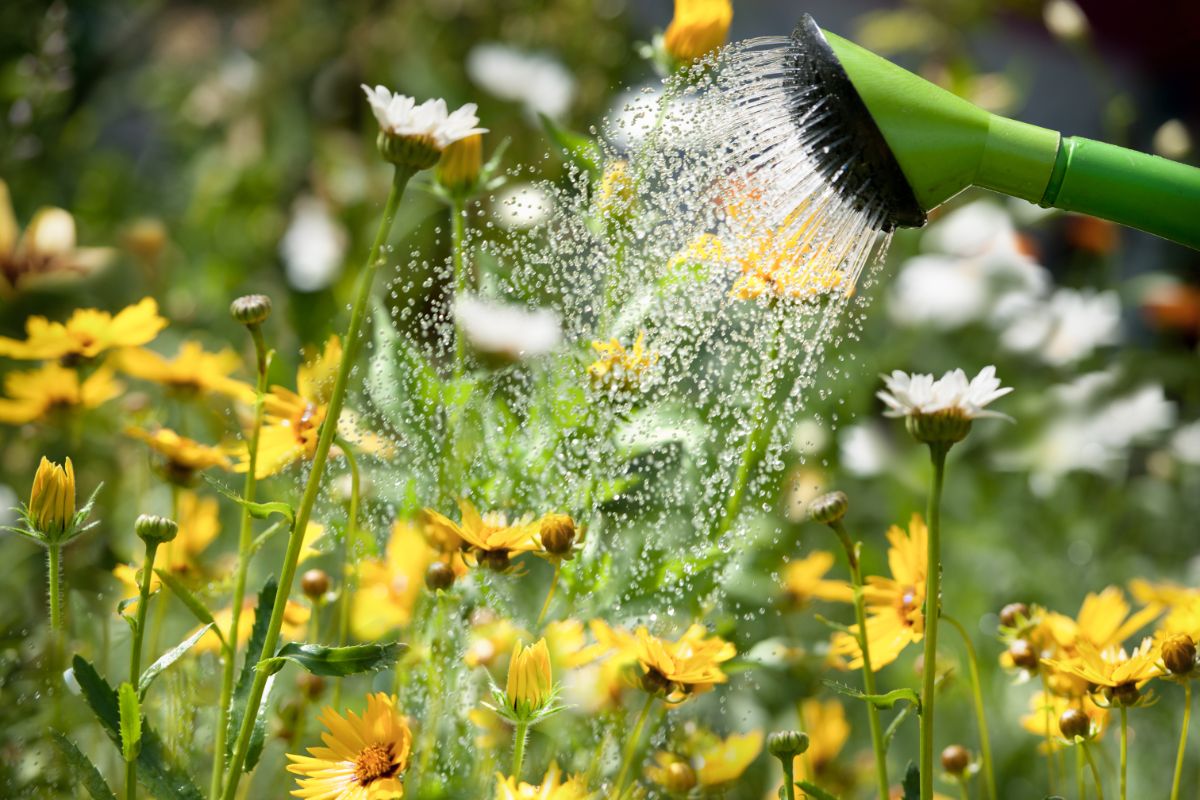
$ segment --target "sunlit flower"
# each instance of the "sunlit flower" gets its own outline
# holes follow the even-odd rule
[[[676,0],[674,16],[664,35],[664,45],[669,54],[680,62],[691,63],[723,45],[732,21],[733,11],[731,0]]]
[[[853,602],[853,591],[849,584],[843,581],[828,580],[824,577],[832,567],[835,561],[833,554],[827,551],[814,551],[809,556],[789,562],[783,570],[783,587],[788,596],[797,604],[803,604],[813,599],[837,602]]]
[[[696,773],[700,785],[707,788],[721,786],[738,780],[762,750],[764,735],[760,730],[740,735],[733,735],[701,749],[696,754]]]
[[[645,331],[641,331],[631,348],[627,349],[618,339],[614,338],[607,342],[595,341],[591,345],[599,357],[587,367],[588,375],[599,385],[610,388],[631,390],[638,386],[646,374],[658,360],[658,354],[654,352],[647,352],[645,348]]]
[[[92,358],[108,349],[143,345],[154,339],[161,330],[167,326],[167,320],[159,316],[156,300],[148,297],[114,315],[95,309],[76,309],[66,323],[52,322],[45,317],[34,316],[25,321],[26,339],[22,341],[0,336],[0,356],[28,360],[49,360],[70,357]]]
[[[101,366],[81,382],[77,371],[54,363],[48,363],[34,370],[8,373],[3,379],[7,397],[0,397],[0,423],[18,425],[44,419],[57,410],[84,410],[94,408],[118,396],[123,390],[123,385],[114,379],[112,370]]]
[[[425,524],[445,530],[442,535],[454,535],[459,537],[468,549],[468,555],[476,563],[483,562],[495,569],[506,569],[513,555],[537,550],[539,546],[538,537],[539,523],[527,515],[516,520],[510,524],[505,514],[499,511],[491,511],[482,515],[468,500],[461,500],[459,504],[462,520],[460,524],[431,509],[424,509]]]
[[[1114,646],[1101,650],[1086,642],[1079,642],[1072,657],[1067,660],[1046,659],[1047,665],[1077,676],[1092,686],[1105,690],[1110,699],[1123,704],[1131,704],[1122,698],[1130,696],[1123,692],[1130,692],[1136,701],[1137,689],[1150,680],[1162,674],[1158,663],[1161,655],[1158,645],[1148,636],[1139,646],[1130,651]]]
[[[822,701],[815,699],[807,699],[801,705],[801,724],[809,739],[809,746],[805,753],[793,758],[795,780],[806,780],[823,781],[831,765],[840,753],[850,735],[850,727],[846,719],[844,708],[837,699]]]
[[[509,709],[519,717],[527,717],[544,707],[553,697],[553,682],[549,651],[544,638],[532,645],[523,646],[518,642],[514,646],[509,663],[506,687],[504,694]]]
[[[189,483],[196,473],[214,467],[229,469],[233,465],[223,449],[202,444],[185,437],[170,429],[161,428],[151,431],[139,428],[127,428],[126,434],[146,444],[157,454],[162,457],[167,475],[170,480],[183,484]]]
[[[575,91],[576,82],[572,73],[558,60],[546,54],[525,52],[503,44],[485,43],[473,47],[467,55],[466,68],[470,80],[498,98],[520,102],[531,112],[544,114],[552,118],[560,118],[569,110]]]
[[[540,785],[533,785],[518,781],[516,777],[506,777],[498,773],[495,800],[590,800],[596,796],[589,792],[583,776],[572,776],[564,779],[557,764],[552,762]]]
[[[50,541],[57,541],[72,524],[75,518],[76,494],[75,472],[69,456],[62,465],[50,461],[43,456],[36,471],[31,491],[31,496],[27,509],[27,520],[35,531]]]
[[[922,518],[915,513],[910,520],[907,533],[898,526],[892,526],[886,534],[889,541],[888,561],[892,578],[870,576],[864,594],[867,607],[866,634],[873,669],[878,670],[894,661],[905,647],[923,639],[925,626],[924,609],[927,573],[927,527]],[[849,668],[862,667],[862,658],[857,638],[858,626],[852,626],[853,635],[839,632],[834,635],[831,650],[836,656],[850,656]]]
[[[303,603],[288,599],[284,612],[281,635],[286,640],[300,640],[304,638],[311,614],[310,608]],[[246,598],[239,618],[237,646],[243,646],[248,642],[252,632],[257,610],[255,598]],[[197,643],[193,648],[193,652],[200,653],[208,652],[217,653],[220,649],[220,639],[211,629]],[[226,633],[231,628],[232,616],[232,608],[227,608],[212,612],[217,628]],[[268,615],[272,610],[267,608]]]
[[[374,641],[399,628],[406,627],[411,622],[414,609],[424,586],[424,576],[429,565],[441,557],[428,543],[417,526],[408,521],[398,520],[394,524],[387,544],[384,559],[365,559],[358,563],[358,587],[353,596],[351,623],[354,636],[363,641]],[[465,574],[466,567],[458,557],[450,562],[459,575]]]
[[[763,297],[798,300],[811,300],[839,292],[848,293],[853,289],[852,283],[846,281],[828,250],[828,244],[816,242],[814,238],[816,228],[813,224],[806,222],[796,227],[785,225],[769,235],[757,235],[737,253],[736,258],[742,272],[733,285],[731,295],[741,299],[753,299]]]
[[[693,695],[708,691],[716,684],[728,682],[728,678],[721,668],[722,663],[733,658],[737,654],[734,645],[717,636],[707,636],[704,626],[698,624],[690,626],[680,639],[673,642],[653,636],[643,627],[637,629],[633,652],[642,671],[642,686],[661,693],[669,702],[679,702]]]
[[[877,397],[887,405],[886,417],[905,417],[909,431],[921,442],[955,443],[966,436],[974,419],[991,418],[1012,419],[998,412],[986,410],[988,404],[1012,391],[1012,387],[1001,387],[1000,382],[995,376],[995,366],[987,366],[977,376],[969,381],[961,368],[945,373],[942,378],[936,380],[929,374],[908,374],[898,370],[883,378],[887,389],[877,392]]]
[[[75,220],[69,212],[60,208],[50,207],[38,209],[22,235],[13,209],[7,183],[0,179],[0,285],[19,290],[54,285],[90,275],[107,265],[114,255],[110,248],[82,248],[76,246]]]
[[[417,105],[414,98],[393,92],[381,85],[372,88],[362,85],[369,103],[382,131],[392,136],[421,140],[440,152],[453,142],[475,134],[486,133],[486,129],[478,127],[479,120],[476,114],[477,104],[469,103],[450,113],[444,99],[431,99]]]
[[[439,184],[452,193],[461,193],[470,191],[478,183],[482,166],[482,134],[472,134],[449,145],[443,152],[436,170],[436,177]]]
[[[241,366],[241,358],[232,350],[227,348],[217,352],[207,352],[199,342],[184,341],[174,358],[167,358],[146,348],[126,349],[120,355],[116,362],[123,373],[136,378],[161,384],[173,390],[198,393],[217,392],[253,400],[253,388],[229,376]]]
[[[482,299],[468,295],[455,298],[454,313],[456,322],[474,349],[482,355],[493,357],[504,362],[514,362],[552,352],[558,345],[562,337],[561,320],[557,313],[545,308],[529,310],[521,306]]]
[[[321,735],[325,746],[308,749],[309,756],[287,755],[291,762],[287,769],[298,776],[299,789],[292,791],[293,796],[318,800],[393,800],[404,797],[404,774],[409,765],[412,737],[407,721],[396,706],[396,698],[382,693],[367,696],[367,709],[362,716],[349,711],[345,717],[326,706],[320,718],[328,732]]]

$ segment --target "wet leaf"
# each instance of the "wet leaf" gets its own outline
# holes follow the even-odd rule
[[[100,772],[85,754],[81,752],[69,738],[58,730],[52,730],[51,735],[55,744],[67,763],[73,780],[77,781],[82,784],[93,800],[116,800],[116,796],[110,789]]]
[[[903,794],[902,800],[920,800],[920,775],[919,770],[916,764],[909,762],[907,766],[905,776],[902,784]]]
[[[264,584],[258,595],[255,619],[247,645],[242,668],[231,699],[226,749],[226,759],[230,758],[242,724],[249,695],[254,679],[255,668],[260,660],[270,620],[270,614],[266,612],[273,607],[277,591],[277,580],[271,576]],[[265,735],[265,722],[261,730],[257,720],[250,744],[251,748],[257,747],[261,750],[263,736]],[[263,701],[260,705],[259,713],[267,705]]]
[[[257,764],[261,756],[265,743],[265,734],[270,697],[275,681],[275,676],[270,676],[265,684],[262,699],[259,705],[244,764],[243,771],[247,773],[251,772]]]
[[[314,675],[340,677],[382,669],[393,664],[407,646],[396,642],[381,644],[368,644],[339,647],[332,647],[316,644],[290,642],[283,646],[274,657],[261,662],[259,669],[273,673],[282,668],[288,660],[295,663]]]
[[[210,629],[214,628],[215,624],[210,622],[202,627],[178,645],[168,651],[143,672],[139,679],[138,688],[138,698],[144,698],[147,690],[156,677],[180,658],[198,642]]]
[[[140,704],[137,692],[129,682],[122,682],[118,691],[119,707],[120,737],[122,754],[125,762],[132,762],[137,758],[140,748],[142,731],[141,726]]]

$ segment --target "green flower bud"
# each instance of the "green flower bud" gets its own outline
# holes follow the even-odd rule
[[[178,532],[178,525],[173,521],[163,516],[142,514],[135,520],[135,534],[148,545],[166,543],[175,539]]]
[[[832,524],[843,519],[848,509],[848,497],[844,492],[836,491],[819,496],[809,504],[810,516],[814,521],[826,524]]]
[[[268,296],[261,294],[252,294],[239,297],[230,304],[230,315],[238,322],[248,326],[261,324],[270,316],[272,309],[272,302]]]
[[[769,753],[779,759],[788,759],[806,752],[809,746],[809,738],[805,733],[792,730],[775,732],[769,735],[767,739],[767,748]]]

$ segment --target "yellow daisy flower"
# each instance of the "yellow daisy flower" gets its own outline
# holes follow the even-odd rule
[[[1046,659],[1044,663],[1052,668],[1074,676],[1087,682],[1090,693],[1094,694],[1098,691],[1109,701],[1122,705],[1134,705],[1140,696],[1140,688],[1150,680],[1162,674],[1160,645],[1148,636],[1139,646],[1130,651],[1113,646],[1101,651],[1086,642],[1079,642],[1073,657],[1067,660]]]
[[[801,724],[809,738],[809,746],[805,753],[794,757],[794,772],[796,780],[810,780],[823,782],[831,766],[842,750],[851,732],[843,705],[836,699],[822,701],[814,698],[805,700],[801,705]]]
[[[721,786],[738,780],[762,750],[764,736],[760,730],[740,735],[733,735],[703,748],[696,753],[696,773],[700,786],[708,788]]]
[[[737,655],[734,645],[717,636],[708,637],[704,626],[697,624],[690,626],[679,640],[672,642],[651,635],[645,627],[637,628],[633,652],[643,672],[642,686],[660,689],[668,702],[679,702],[693,695],[708,691],[716,684],[728,682],[728,678],[719,665]]]
[[[48,363],[34,370],[8,373],[3,380],[7,397],[0,397],[0,424],[20,425],[44,419],[57,410],[94,409],[122,393],[124,386],[114,379],[112,370],[102,366],[80,382],[78,371],[53,363]]]
[[[1099,651],[1122,643],[1161,614],[1162,607],[1149,606],[1131,615],[1131,607],[1118,587],[1111,586],[1098,593],[1089,593],[1085,598],[1075,619],[1051,611],[1045,615],[1045,623],[1058,646],[1069,651],[1081,642],[1086,642]]]
[[[66,323],[52,322],[41,316],[30,317],[26,322],[26,339],[22,341],[0,336],[0,356],[26,360],[52,360],[67,357],[92,358],[109,349],[142,345],[152,341],[167,324],[167,320],[158,315],[158,306],[153,298],[148,297],[114,314],[96,309],[76,309]]]
[[[645,331],[641,331],[631,348],[627,349],[615,337],[607,342],[595,341],[591,344],[599,357],[587,367],[587,372],[597,384],[614,388],[630,390],[637,387],[645,375],[658,360],[658,354],[654,352],[647,352],[645,348]]]
[[[217,352],[207,352],[199,342],[184,341],[173,359],[145,348],[131,348],[120,353],[117,363],[122,372],[135,378],[161,384],[173,390],[201,394],[211,392],[219,392],[253,402],[254,388],[229,376],[241,366],[241,357],[229,347]]]
[[[564,779],[556,762],[552,762],[540,785],[533,785],[518,781],[516,777],[506,777],[498,772],[495,800],[590,800],[595,797],[588,789],[583,776],[572,776]]]
[[[300,788],[291,792],[292,796],[317,800],[393,800],[404,797],[403,778],[409,764],[412,738],[408,723],[396,706],[396,698],[382,693],[367,696],[367,711],[361,716],[349,711],[345,717],[326,706],[319,720],[329,731],[321,735],[325,746],[309,748],[309,756],[287,754],[292,763],[286,769],[297,775]]]
[[[152,451],[161,456],[169,479],[182,484],[190,482],[196,472],[215,467],[231,469],[233,465],[223,449],[202,444],[182,436],[175,431],[165,428],[159,428],[153,431],[132,427],[125,430],[127,435],[148,445]]]
[[[0,287],[18,290],[49,286],[91,275],[106,266],[114,256],[111,248],[82,248],[76,246],[76,230],[74,217],[64,209],[53,207],[42,208],[36,212],[22,235],[13,208],[7,183],[0,179]]]
[[[834,602],[853,602],[854,597],[852,588],[846,581],[828,580],[824,577],[833,566],[835,559],[834,555],[827,551],[815,551],[807,557],[789,562],[783,570],[783,589],[796,605],[803,605],[812,600],[822,600]]]
[[[771,233],[751,238],[748,246],[736,256],[742,273],[732,286],[731,295],[740,299],[755,299],[765,295],[773,298],[799,300],[814,299],[841,291],[849,292],[853,285],[844,285],[844,278],[829,251],[830,243],[814,240],[817,229],[813,216],[796,225],[784,224]]]
[[[890,544],[888,558],[892,579],[870,576],[864,594],[867,607],[866,634],[871,655],[872,667],[876,671],[894,661],[907,645],[921,641],[924,634],[923,608],[925,600],[927,569],[927,528],[922,518],[914,513],[907,532],[893,525],[886,534]],[[862,660],[857,635],[857,625],[850,628],[854,635],[840,632],[834,635],[831,651],[834,655],[850,657],[849,668],[861,668]]]
[[[352,599],[351,626],[354,636],[363,641],[378,640],[394,630],[408,626],[411,622],[414,609],[424,587],[424,576],[429,565],[439,559],[439,554],[431,548],[417,527],[409,521],[397,520],[393,526],[383,559],[367,559],[358,564],[358,587]],[[460,576],[466,573],[466,566],[459,557],[455,571]]]
[[[674,16],[664,35],[663,44],[668,53],[679,62],[689,64],[723,45],[732,21],[733,11],[731,0],[676,0]]]
[[[456,537],[461,541],[473,563],[485,563],[492,568],[502,570],[507,568],[513,555],[535,551],[539,548],[539,523],[527,515],[520,518],[510,524],[502,511],[492,511],[482,514],[467,500],[461,500],[459,504],[462,522],[458,523],[427,507],[423,512],[424,523],[436,531],[432,534],[446,540]]]

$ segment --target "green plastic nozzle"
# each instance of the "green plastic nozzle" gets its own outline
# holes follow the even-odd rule
[[[830,32],[823,33],[887,142],[923,210],[930,211],[968,187],[979,186],[1045,206],[1086,213],[1143,230],[1200,250],[1200,169],[1169,160],[1078,137],[1063,138],[1058,132],[992,114],[867,50]]]

